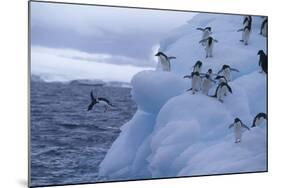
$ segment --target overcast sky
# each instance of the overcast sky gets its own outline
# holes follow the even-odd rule
[[[84,78],[123,81],[129,81],[133,74],[143,69],[155,67],[156,63],[152,61],[153,53],[153,48],[156,48],[160,40],[166,36],[174,29],[184,24],[194,16],[194,13],[171,11],[165,11],[141,9],[135,9],[93,6],[31,2],[31,38],[32,52],[31,57],[32,63],[31,70],[33,74],[40,74],[45,75],[56,74],[58,79],[59,75],[65,79],[73,79]],[[106,79],[106,75],[100,76],[97,70],[93,70],[92,74],[88,71],[87,76],[83,70],[74,70],[82,68],[80,67],[86,64],[93,68],[103,64],[107,64],[105,72],[112,74],[110,78]],[[72,63],[60,70],[57,66],[52,67],[48,57],[53,59],[57,57],[56,64],[64,64],[70,59]],[[120,77],[117,69],[122,69],[130,66],[130,77]],[[72,74],[65,75],[68,70]]]

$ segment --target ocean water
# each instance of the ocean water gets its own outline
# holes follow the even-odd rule
[[[31,83],[31,186],[55,185],[68,184],[91,183],[100,181],[97,176],[100,163],[113,142],[118,136],[120,132],[119,127],[131,119],[137,108],[130,95],[130,88],[92,86],[75,84],[34,82]],[[87,108],[90,102],[90,91],[93,90],[94,94],[99,96],[108,98],[114,106],[105,112],[103,106],[98,106],[88,113]]]

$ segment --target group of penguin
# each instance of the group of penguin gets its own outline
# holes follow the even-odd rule
[[[192,90],[192,95],[201,90],[203,94],[212,97],[216,98],[223,103],[223,98],[227,96],[229,92],[232,93],[232,88],[227,84],[232,80],[231,72],[238,72],[240,71],[227,65],[223,65],[219,71],[215,74],[212,69],[208,69],[207,73],[201,73],[201,71],[203,64],[201,61],[197,61],[193,67],[191,75],[184,76],[184,78],[191,78],[191,88],[186,91]],[[202,31],[202,39],[198,42],[203,46],[205,46],[206,58],[213,57],[213,50],[214,42],[219,42],[211,36],[212,32],[212,27],[206,27],[204,28],[196,28],[197,30]],[[244,43],[244,45],[248,45],[250,35],[252,26],[252,16],[245,16],[243,22],[243,28],[236,31],[241,32],[242,30],[242,38],[240,41]],[[90,92],[91,101],[88,107],[88,111],[92,110],[95,105],[100,104],[104,107],[104,112],[108,111],[108,108],[113,106],[109,100],[103,97],[96,97],[93,95],[93,91]],[[242,132],[243,127],[250,130],[239,118],[235,118],[233,123],[228,128],[234,128],[235,139],[235,143],[241,142]],[[158,52],[155,56],[157,56],[163,71],[171,71],[171,65],[170,61],[177,58],[173,56],[169,56],[162,52]],[[267,74],[267,56],[263,50],[259,50],[257,54],[259,56],[259,60],[258,64],[261,69],[260,73],[265,72],[263,73]],[[265,120],[267,120],[267,115],[264,113],[260,113],[256,115],[253,121],[252,127],[255,127],[259,125]],[[264,18],[261,24],[260,31],[259,35],[267,36],[267,18]],[[209,91],[212,87],[212,86],[218,82],[214,95],[209,95]]]
[[[241,141],[243,129],[251,130],[250,129],[250,128],[243,123],[239,118],[235,118],[233,123],[229,125],[229,128],[234,128],[235,143],[240,143]],[[266,119],[267,121],[267,114],[263,113],[258,113],[255,117],[254,119],[251,127],[253,128],[258,126],[262,124]]]
[[[191,75],[187,75],[182,78],[190,78],[191,80],[191,88],[186,91],[192,91],[192,95],[201,90],[202,90],[202,93],[208,96],[216,98],[221,102],[223,103],[223,98],[227,96],[228,93],[232,93],[232,89],[231,88],[228,84],[229,81],[231,81],[231,72],[238,72],[240,71],[236,69],[231,67],[230,66],[225,64],[221,68],[217,73],[218,74],[214,74],[212,69],[208,69],[207,73],[201,73],[201,71],[203,64],[201,61],[197,61],[193,67],[193,71],[192,71]],[[209,90],[212,88],[213,84],[218,83],[215,81],[219,81],[214,95],[209,95]]]
[[[203,63],[201,61],[197,61],[193,67],[193,70],[190,75],[184,76],[184,78],[190,78],[192,83],[191,84],[191,88],[186,91],[192,90],[192,95],[201,90],[203,94],[209,96],[209,91],[214,83],[218,80],[218,84],[214,95],[210,96],[216,98],[221,102],[223,102],[223,99],[228,93],[232,93],[232,90],[228,83],[231,79],[231,72],[238,72],[240,71],[227,65],[223,65],[221,69],[215,75],[212,69],[210,69],[205,73],[201,73]],[[214,42],[219,42],[211,36],[212,32],[212,27],[206,27],[204,28],[195,28],[198,30],[202,31],[202,39],[198,42],[204,46],[205,46],[206,54],[206,58],[213,56],[212,51],[213,53],[213,48]],[[243,31],[241,43],[242,41],[246,45],[248,45],[249,37],[251,32],[252,24],[252,16],[245,16],[243,20],[243,28],[237,31]],[[163,71],[171,71],[171,60],[177,58],[173,56],[169,56],[162,52],[158,52],[155,56],[157,56]],[[259,50],[257,54],[259,56],[259,60],[258,64],[261,70],[260,73],[265,72],[263,73],[267,74],[267,55],[263,50]],[[267,18],[264,18],[261,24],[260,30],[260,34],[267,37]]]
[[[191,79],[191,88],[186,91],[192,91],[192,95],[201,90],[203,94],[212,97],[216,98],[223,103],[223,98],[227,96],[229,92],[232,93],[232,88],[227,84],[232,80],[231,72],[238,72],[240,71],[228,65],[223,65],[219,71],[215,74],[212,69],[208,69],[207,73],[201,73],[201,71],[203,64],[201,61],[197,61],[193,67],[193,70],[190,75],[183,76]],[[213,50],[214,42],[219,42],[211,36],[212,32],[212,27],[206,27],[204,28],[196,28],[197,30],[202,31],[202,39],[198,42],[204,46],[205,46],[206,58],[213,57]],[[240,40],[244,45],[248,45],[249,40],[252,26],[252,16],[245,16],[243,22],[243,28],[236,31],[241,32],[242,30],[242,39]],[[235,139],[235,143],[241,142],[242,130],[244,128],[250,130],[239,118],[235,118],[234,122],[228,127],[230,128],[234,127]],[[169,56],[162,52],[158,52],[155,56],[158,56],[158,61],[161,65],[163,71],[171,71],[171,65],[170,60],[177,58],[173,56]],[[259,56],[259,60],[258,64],[260,68],[260,73],[264,73],[267,74],[267,67],[268,63],[267,56],[263,50],[259,50],[257,54]],[[266,113],[260,113],[255,116],[252,127],[255,127],[262,123],[267,117]],[[267,18],[264,18],[261,24],[260,30],[259,34],[266,37],[267,35]],[[209,91],[212,87],[212,85],[218,82],[214,95],[209,95]]]

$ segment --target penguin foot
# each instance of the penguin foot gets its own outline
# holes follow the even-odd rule
[[[218,100],[222,103],[225,102],[221,99]]]
[[[244,40],[240,40],[240,42],[244,42]]]

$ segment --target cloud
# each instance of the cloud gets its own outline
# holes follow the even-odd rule
[[[31,41],[32,45],[43,46],[53,48],[69,48],[90,53],[103,53],[123,56],[145,60],[150,58],[151,46],[158,44],[161,39],[171,30],[183,24],[192,17],[194,13],[170,11],[149,10],[95,6],[73,5],[33,2],[31,4]]]
[[[108,54],[91,54],[74,50],[68,49],[55,49],[35,46],[33,46],[31,50],[31,74],[40,75],[44,80],[49,81],[68,81],[78,79],[100,79],[106,81],[113,81],[130,82],[130,81],[134,74],[143,70],[148,70],[155,69],[152,67],[144,66],[142,67],[138,66],[134,66],[133,59],[125,57],[119,56],[116,57]]]

